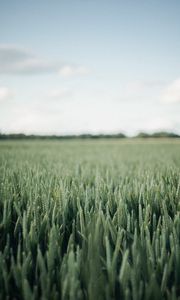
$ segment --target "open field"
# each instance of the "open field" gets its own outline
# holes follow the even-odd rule
[[[82,299],[97,300],[112,299],[141,300],[180,299],[180,141],[173,139],[160,140],[129,140],[45,141],[0,141],[0,299],[52,299],[75,300]]]

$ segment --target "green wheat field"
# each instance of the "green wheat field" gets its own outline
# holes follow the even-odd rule
[[[123,140],[78,140],[56,141],[0,141],[0,299],[23,299],[27,300],[40,299],[49,299],[78,300],[82,299],[97,300],[112,299],[141,300],[180,299],[180,141],[173,139],[159,139],[150,140],[127,139]]]

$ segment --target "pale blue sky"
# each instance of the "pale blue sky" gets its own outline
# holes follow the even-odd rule
[[[118,0],[106,1],[96,0],[20,1],[0,0],[0,131],[5,132],[46,133],[61,134],[87,132],[113,132],[122,131],[128,134],[133,134],[139,131],[170,130],[180,132],[180,17],[180,1],[142,1]]]

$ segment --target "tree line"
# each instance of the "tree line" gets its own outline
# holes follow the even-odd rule
[[[48,139],[55,140],[76,139],[104,139],[121,138],[119,139],[129,138],[128,136],[123,133],[111,134],[87,134],[67,135],[32,135],[34,134],[28,135],[20,133],[14,134],[15,133],[9,134],[0,133],[0,140],[29,140],[34,139],[32,140],[39,139],[45,140]],[[145,139],[150,138],[180,138],[180,137],[177,133],[160,131],[162,132],[157,132],[151,133],[141,132],[131,138],[141,138]]]

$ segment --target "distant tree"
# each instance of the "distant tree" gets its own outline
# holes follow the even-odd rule
[[[141,132],[134,137],[139,138],[149,138],[150,136],[150,135],[144,132]]]
[[[70,135],[26,135],[21,133],[17,134],[6,134],[0,133],[0,140],[7,140],[11,139],[12,140],[18,140],[37,139],[45,139],[58,140],[77,139],[100,139],[104,138],[108,139],[117,138],[117,139],[126,138],[126,135],[122,133],[112,134],[90,134]],[[144,132],[140,132],[139,134],[134,137],[137,138],[180,138],[180,135],[177,134],[172,132],[157,132],[150,134]]]
[[[144,132],[140,132],[136,137],[137,138],[179,138],[180,136],[180,135],[170,132],[166,132],[162,131],[161,132],[157,132],[150,134]]]

